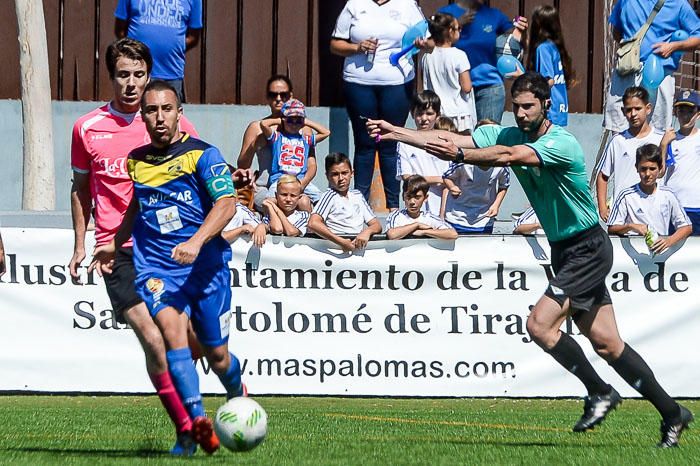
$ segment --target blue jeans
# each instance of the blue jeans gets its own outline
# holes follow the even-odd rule
[[[413,92],[413,80],[401,85],[373,86],[344,82],[344,91],[346,106],[352,124],[355,148],[354,159],[354,185],[368,200],[373,176],[375,155],[375,151],[379,150],[379,159],[380,171],[383,184],[387,208],[399,208],[399,199],[400,183],[396,178],[397,164],[396,142],[388,141],[382,141],[378,144],[368,135],[363,117],[385,120],[396,126],[404,126],[409,112],[410,102]]]
[[[500,124],[501,122],[505,104],[505,88],[502,83],[497,85],[475,88],[475,102],[477,117],[477,121],[488,119],[492,120]]]

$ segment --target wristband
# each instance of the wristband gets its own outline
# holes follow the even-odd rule
[[[464,158],[465,156],[463,150],[460,148],[457,149],[457,154],[455,158],[454,162],[460,164],[460,163],[464,163]]]

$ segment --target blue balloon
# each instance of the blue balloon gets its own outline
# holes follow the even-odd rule
[[[524,72],[524,68],[518,59],[511,55],[502,55],[497,62],[497,69],[501,76],[506,78],[517,71]]]
[[[665,76],[662,60],[658,55],[651,53],[645,62],[643,67],[641,85],[650,91],[655,91],[663,80]]]

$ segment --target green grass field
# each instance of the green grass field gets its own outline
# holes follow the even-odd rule
[[[581,412],[583,402],[571,400],[445,399],[365,399],[264,397],[256,398],[267,411],[269,418],[268,438],[260,447],[250,453],[232,453],[223,449],[210,457],[199,450],[193,459],[171,459],[167,453],[175,435],[156,397],[95,397],[1,396],[0,401],[0,464],[194,464],[307,464],[311,465],[420,464],[616,464],[698,464],[700,460],[700,434],[692,428],[684,433],[681,449],[657,450],[659,419],[650,404],[628,399],[602,426],[587,434],[573,434],[570,428]],[[206,398],[206,407],[212,413],[223,402],[223,398]],[[700,414],[700,401],[685,401],[686,406]]]

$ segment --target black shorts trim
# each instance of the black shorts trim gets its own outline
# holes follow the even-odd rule
[[[572,312],[587,311],[591,308],[613,303],[611,299],[605,280],[612,267],[613,259],[612,245],[606,232],[599,226],[595,226],[565,240],[550,243],[551,247],[552,268],[555,275],[550,281],[544,294],[563,306],[568,297]]]
[[[107,293],[110,299],[117,321],[123,324],[126,323],[123,313],[130,308],[143,302],[143,301],[136,292],[135,282],[136,274],[133,259],[133,251],[131,247],[122,247],[117,250],[113,269],[111,274],[105,274],[103,278],[105,282]]]

